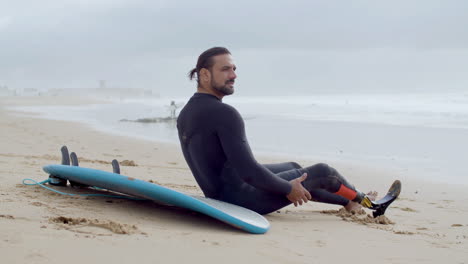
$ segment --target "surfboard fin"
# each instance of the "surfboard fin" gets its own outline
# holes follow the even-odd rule
[[[56,186],[66,186],[67,184],[67,180],[65,179],[60,178],[53,175],[49,175],[49,184]],[[70,159],[68,149],[66,146],[62,146],[61,149],[62,160],[61,163],[63,165],[70,165]]]
[[[113,162],[112,163],[113,173],[120,174],[120,167],[119,162],[115,159],[111,161]]]
[[[61,164],[64,165],[70,165],[70,161],[69,152],[67,146],[62,146],[61,150],[62,158]]]
[[[72,166],[79,166],[78,158],[75,152],[71,152],[70,155],[71,162]]]
[[[79,163],[78,158],[75,152],[71,152],[70,155],[71,162],[72,166],[79,166]],[[90,186],[86,185],[72,181],[70,181],[71,186],[74,187],[76,187],[85,188]]]

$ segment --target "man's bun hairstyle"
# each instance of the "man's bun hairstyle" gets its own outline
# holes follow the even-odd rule
[[[213,57],[218,55],[227,54],[231,54],[229,50],[227,48],[221,47],[213,47],[203,52],[198,58],[197,64],[195,68],[190,71],[188,75],[189,79],[192,80],[195,78],[197,81],[198,86],[199,84],[199,78],[200,70],[203,68],[210,70],[214,64]]]

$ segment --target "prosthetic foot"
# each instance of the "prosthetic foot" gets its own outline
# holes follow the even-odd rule
[[[397,179],[391,186],[388,191],[386,195],[381,199],[377,201],[373,202],[366,196],[362,199],[361,204],[361,205],[370,209],[374,210],[373,214],[374,218],[384,214],[386,210],[390,205],[391,203],[397,199],[401,191],[401,182]]]

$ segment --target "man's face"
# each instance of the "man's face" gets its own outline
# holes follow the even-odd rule
[[[215,90],[223,95],[230,95],[234,93],[234,86],[235,80],[237,76],[235,72],[236,68],[235,64],[233,62],[231,54],[224,54],[218,55],[213,57],[214,63],[210,71],[211,75],[211,87]]]

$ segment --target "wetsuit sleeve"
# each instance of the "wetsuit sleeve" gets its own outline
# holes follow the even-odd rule
[[[251,150],[246,138],[244,123],[239,113],[233,108],[227,105],[224,105],[225,107],[219,116],[223,118],[218,123],[217,132],[224,152],[230,164],[244,181],[255,187],[266,191],[284,195],[291,193],[291,184],[287,181],[277,176],[256,161]]]

